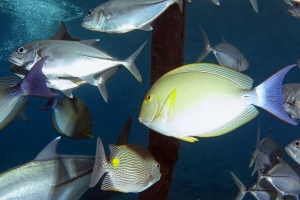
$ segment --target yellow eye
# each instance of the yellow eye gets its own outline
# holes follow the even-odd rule
[[[151,101],[152,99],[152,95],[150,94],[148,94],[145,98],[146,101]]]
[[[111,162],[112,162],[113,167],[118,167],[120,163],[120,160],[118,158],[114,158]]]

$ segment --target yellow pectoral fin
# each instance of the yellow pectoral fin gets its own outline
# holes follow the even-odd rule
[[[182,137],[178,136],[174,136],[175,138],[188,142],[194,142],[198,141],[198,139],[194,137],[188,136]]]
[[[159,115],[164,121],[168,121],[170,115],[174,107],[175,99],[176,99],[177,91],[175,88],[169,95],[165,102],[164,103],[160,111]]]

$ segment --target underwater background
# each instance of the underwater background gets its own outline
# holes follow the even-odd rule
[[[93,121],[93,139],[78,141],[63,137],[58,148],[58,153],[71,154],[94,155],[96,146],[96,137],[101,137],[108,155],[107,145],[116,143],[119,134],[127,117],[133,112],[133,122],[130,135],[129,143],[137,144],[147,147],[149,129],[137,121],[143,99],[150,87],[150,62],[151,32],[137,30],[124,34],[112,34],[88,31],[79,25],[88,10],[101,4],[107,0],[69,0],[65,1],[55,0],[0,0],[0,21],[2,26],[0,34],[0,76],[6,76],[13,75],[8,69],[11,65],[7,59],[10,54],[20,46],[29,42],[47,39],[53,35],[60,26],[60,20],[64,21],[71,36],[86,39],[100,39],[97,45],[104,51],[120,59],[124,59],[131,55],[147,39],[148,43],[135,62],[143,77],[144,84],[139,84],[127,69],[122,67],[116,75],[108,81],[107,86],[109,97],[109,103],[105,103],[97,88],[87,84],[72,93],[81,99],[88,107],[91,113]],[[208,0],[193,0],[193,4],[187,4],[186,11],[185,64],[195,62],[204,48],[204,44],[199,27],[203,28],[213,46],[222,42],[222,36],[229,43],[238,48],[248,60],[250,64],[248,69],[244,73],[253,78],[255,87],[274,73],[285,66],[296,63],[300,52],[300,20],[287,13],[288,5],[282,0],[269,1],[265,0],[258,0],[259,13],[254,12],[249,0],[220,0],[221,5],[217,6]],[[272,127],[271,139],[277,142],[284,152],[287,161],[295,163],[284,151],[286,145],[299,137],[300,127],[290,125],[273,116],[264,110],[258,108],[260,114],[252,121],[227,134],[212,138],[199,138],[199,142],[191,143],[181,141],[179,160],[176,164],[170,191],[169,199],[174,200],[184,199],[191,200],[198,200],[235,199],[238,189],[231,176],[230,171],[234,173],[248,188],[257,180],[257,174],[251,177],[252,169],[248,168],[253,150],[256,144],[257,131],[258,123],[261,128],[261,139],[267,136],[268,130]],[[0,172],[32,160],[49,142],[59,135],[54,128],[51,121],[52,111],[40,111],[36,108],[43,106],[48,99],[29,97],[28,105],[25,112],[30,119],[29,125],[17,118],[1,131],[0,150]],[[81,199],[138,199],[138,194],[127,194],[104,192],[97,187],[87,191]],[[300,69],[296,67],[285,76],[284,83],[300,83]],[[207,62],[218,63],[212,53],[203,60]],[[247,194],[244,199],[254,199],[251,195]]]

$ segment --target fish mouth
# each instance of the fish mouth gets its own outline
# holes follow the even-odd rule
[[[22,59],[16,57],[10,56],[8,59],[10,62],[18,66],[22,66],[23,62],[22,63]]]
[[[300,163],[296,158],[294,155],[296,154],[296,152],[290,148],[289,147],[285,147],[285,149],[289,156],[295,160],[296,162],[300,164]]]
[[[298,11],[299,10],[294,7],[292,5],[288,10],[287,12],[291,15],[295,17],[300,18],[300,16]]]

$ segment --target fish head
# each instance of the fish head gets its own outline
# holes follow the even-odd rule
[[[239,61],[239,71],[243,71],[247,69],[249,67],[249,63],[247,59],[245,58],[241,58]]]
[[[81,23],[81,26],[88,30],[97,31],[102,30],[102,26],[103,26],[105,20],[109,18],[109,15],[105,15],[104,10],[106,3],[104,3],[93,9],[89,10],[84,18]]]
[[[152,171],[148,179],[146,179],[144,187],[144,189],[146,189],[153,185],[155,183],[160,180],[161,175],[160,171],[160,167],[159,163],[157,163],[154,159],[152,163],[151,161],[152,169]]]
[[[300,164],[300,138],[297,139],[290,143],[285,147],[286,152],[288,153],[290,157],[294,159],[296,162]]]
[[[40,44],[36,43],[31,43],[20,47],[14,52],[12,53],[8,59],[9,61],[15,65],[20,66],[24,66],[24,67],[30,64],[32,65],[42,58],[38,55],[42,47]]]
[[[300,2],[296,2],[296,1],[292,3],[293,5],[288,8],[287,12],[291,15],[297,18],[300,18]]]
[[[144,124],[144,125],[149,126],[150,124],[158,114],[159,105],[157,97],[152,93],[148,93],[145,97],[143,102],[142,104],[141,111],[139,117],[139,121]]]

